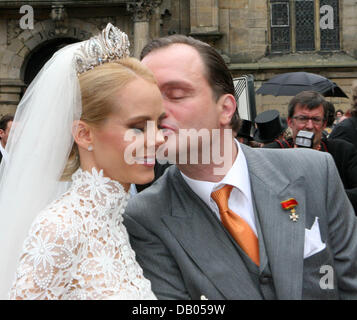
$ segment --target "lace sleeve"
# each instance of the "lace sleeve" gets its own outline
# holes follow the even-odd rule
[[[70,288],[72,279],[71,274],[71,270],[78,247],[79,232],[75,220],[75,215],[70,215],[63,210],[62,213],[57,213],[50,209],[40,214],[33,224],[31,228],[28,236],[24,243],[23,250],[16,273],[15,281],[10,292],[10,299],[60,299]]]

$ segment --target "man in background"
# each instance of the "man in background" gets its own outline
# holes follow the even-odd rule
[[[301,146],[297,142],[297,137],[300,131],[306,131],[313,134],[313,139],[311,148],[319,151],[331,153],[344,186],[346,192],[354,208],[355,213],[357,214],[357,150],[354,145],[346,141],[339,139],[327,139],[323,133],[328,121],[329,109],[328,103],[322,95],[317,92],[311,91],[303,91],[295,96],[290,102],[288,106],[288,124],[292,131],[292,138],[288,140],[274,142],[265,146],[267,148],[292,148]]]
[[[345,140],[353,144],[357,149],[357,81],[354,81],[352,85],[352,101],[351,116],[338,123],[334,128],[329,136],[329,139],[340,139]]]
[[[13,121],[14,117],[8,114],[3,116],[0,120],[0,163],[4,157],[4,160],[8,159],[7,158],[7,154],[5,149]]]

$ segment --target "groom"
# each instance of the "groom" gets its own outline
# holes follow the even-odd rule
[[[130,235],[131,244],[144,271],[144,275],[151,280],[153,290],[159,299],[301,299],[357,299],[357,238],[356,219],[331,156],[311,150],[285,150],[253,149],[240,144],[231,137],[227,148],[223,143],[216,154],[223,155],[223,167],[212,160],[209,164],[197,163],[178,163],[170,167],[158,181],[132,199],[127,208],[124,221]],[[162,125],[168,137],[168,148],[173,148],[180,129],[208,130],[213,138],[213,130],[219,130],[221,141],[226,140],[224,129],[236,128],[239,121],[231,75],[219,54],[211,47],[197,40],[178,35],[157,39],[147,45],[142,52],[142,62],[153,71],[163,96],[166,115]],[[205,150],[203,144],[197,144],[198,155],[203,155]],[[190,153],[177,143],[177,153]],[[217,147],[217,143],[212,138],[211,147]]]

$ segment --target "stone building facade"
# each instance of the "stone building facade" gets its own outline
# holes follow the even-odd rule
[[[254,76],[256,90],[265,81],[278,73],[297,71],[304,71],[321,74],[336,82],[350,97],[350,87],[353,80],[357,78],[357,6],[356,0],[100,0],[75,0],[49,1],[45,0],[19,1],[0,0],[0,115],[7,113],[14,113],[23,93],[42,66],[52,55],[55,51],[67,44],[89,38],[105,26],[107,22],[111,22],[127,33],[132,45],[131,49],[132,55],[138,57],[141,48],[151,39],[163,35],[179,33],[194,36],[211,44],[220,52],[227,63],[234,77],[250,74]],[[273,108],[278,109],[284,116],[287,112],[286,107],[291,97],[276,97],[255,95],[257,113]],[[345,98],[329,98],[337,108],[348,109],[351,101]]]

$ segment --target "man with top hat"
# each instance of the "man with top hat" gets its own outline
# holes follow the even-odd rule
[[[252,121],[244,119],[242,119],[241,124],[241,126],[236,136],[237,140],[241,143],[248,145],[250,144],[250,143],[253,139],[252,135],[252,131],[254,127],[254,125]]]
[[[282,139],[284,132],[287,128],[287,124],[283,122],[280,116],[279,111],[275,110],[268,110],[259,114],[255,119],[256,128],[253,139],[257,142],[261,144],[261,146],[268,144],[278,139]]]

